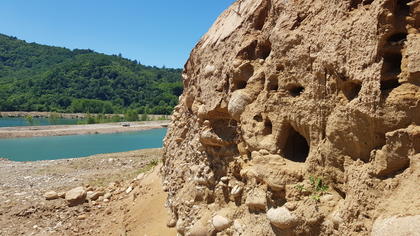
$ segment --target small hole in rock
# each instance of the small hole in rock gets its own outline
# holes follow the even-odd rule
[[[299,96],[304,91],[304,87],[294,84],[296,85],[291,85],[287,86],[287,89],[292,96],[295,97]]]
[[[357,97],[361,89],[361,85],[360,82],[350,81],[345,83],[342,89],[343,93],[346,97],[350,101]]]
[[[256,12],[253,25],[255,30],[261,30],[263,27],[266,21],[267,15],[268,17],[269,8],[269,4],[265,4],[265,6],[257,12]]]
[[[392,35],[388,38],[388,42],[393,43],[398,43],[406,40],[407,36],[407,33],[397,33]]]
[[[283,151],[284,157],[292,161],[299,162],[305,162],[308,156],[309,152],[309,146],[305,138],[301,135],[293,128],[291,126],[290,131],[290,132],[287,138]]]
[[[401,72],[401,63],[402,57],[401,53],[389,53],[385,55],[384,56],[384,63],[383,72],[387,73],[398,74]]]
[[[255,115],[253,118],[254,120],[258,122],[262,122],[262,120],[263,120],[261,115]]]
[[[264,126],[263,135],[267,135],[272,134],[272,123],[268,118],[266,121],[265,119]]]
[[[246,81],[236,81],[235,85],[236,89],[244,89],[246,87],[247,83]]]
[[[350,10],[355,9],[359,6],[358,5],[363,1],[361,0],[350,0],[349,10],[350,8]]]
[[[267,40],[268,41],[260,42],[259,43],[256,52],[256,54],[257,58],[264,59],[265,59],[270,55],[271,51],[271,42]]]
[[[271,78],[268,82],[267,86],[268,90],[275,91],[279,90],[278,89],[278,82],[277,78]]]
[[[256,40],[254,40],[248,45],[242,49],[238,52],[237,57],[240,58],[244,60],[254,60],[255,58],[255,53],[258,41]]]
[[[381,81],[380,84],[380,89],[383,91],[391,90],[395,88],[396,88],[401,85],[398,81],[398,79],[391,79],[389,80]]]
[[[396,11],[397,15],[409,15],[410,7],[411,6],[407,5],[411,0],[397,0],[397,7]]]

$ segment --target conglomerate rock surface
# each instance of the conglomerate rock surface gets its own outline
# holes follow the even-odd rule
[[[420,204],[420,68],[420,0],[238,0],[220,16],[209,31],[194,48],[186,64],[183,76],[185,89],[179,104],[175,109],[165,142],[163,174],[164,188],[169,194],[167,205],[172,215],[169,225],[175,226],[181,235],[383,235],[383,224],[402,234],[410,227],[393,226],[393,222],[403,222],[407,225],[419,224]]]

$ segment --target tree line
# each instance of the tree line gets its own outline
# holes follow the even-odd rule
[[[0,111],[40,111],[63,112],[102,113],[124,113],[128,110],[133,110],[141,114],[170,114],[183,90],[181,75],[182,69],[161,68],[142,65],[136,61],[125,59],[120,56],[100,54],[91,50],[70,49],[42,45],[34,43],[28,43],[19,39],[0,34]]]

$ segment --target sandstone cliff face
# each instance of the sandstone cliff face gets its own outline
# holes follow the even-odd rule
[[[191,53],[183,74],[185,90],[174,112],[165,144],[164,167],[164,188],[170,194],[167,203],[173,218],[169,224],[176,227],[181,235],[330,235],[364,235],[380,231],[372,231],[373,224],[389,217],[420,214],[419,180],[420,167],[420,1],[396,0],[239,0],[223,13]]]

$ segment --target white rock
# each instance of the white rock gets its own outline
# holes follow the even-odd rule
[[[222,231],[230,226],[231,222],[230,220],[223,216],[217,215],[213,217],[212,222],[213,225],[217,232],[218,230],[218,232]]]
[[[240,196],[241,193],[243,189],[241,186],[237,185],[233,187],[231,191],[231,195],[235,197]]]
[[[245,109],[245,107],[252,101],[251,97],[244,91],[242,90],[238,90],[234,92],[233,93],[228,104],[228,111],[232,116],[234,118],[238,121],[241,114],[242,114]]]
[[[105,199],[110,199],[111,197],[111,193],[107,193],[102,197]]]
[[[44,196],[46,200],[51,200],[58,199],[59,197],[57,193],[58,192],[53,191],[49,191],[45,193]]]
[[[267,213],[267,218],[269,219],[270,223],[277,227],[281,229],[288,229],[294,227],[297,223],[298,221],[297,217],[292,214],[288,209],[284,207],[279,207],[281,208],[271,208]]]
[[[266,192],[263,190],[259,188],[255,188],[257,189],[254,189],[248,193],[245,204],[251,209],[254,210],[265,210],[267,205]]]
[[[215,70],[216,70],[216,67],[213,65],[206,65],[206,67],[204,69],[204,73],[207,77],[208,76],[212,75]]]
[[[133,187],[131,186],[129,186],[126,190],[125,192],[128,194],[133,190]]]
[[[68,205],[75,205],[83,203],[85,201],[87,193],[83,187],[77,187],[67,192],[65,196],[66,201],[70,204]]]
[[[224,176],[222,178],[221,176],[221,181],[226,182],[230,179],[228,178],[230,177]]]

